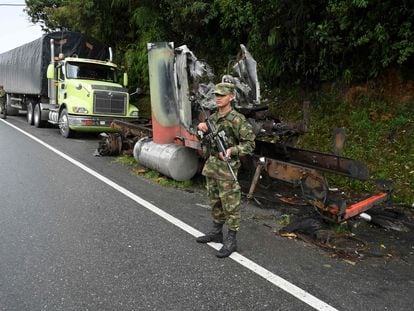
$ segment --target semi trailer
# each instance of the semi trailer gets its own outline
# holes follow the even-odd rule
[[[102,132],[111,130],[110,125],[114,119],[132,122],[138,120],[138,108],[130,104],[128,90],[128,77],[126,73],[120,76],[117,65],[112,62],[112,50],[95,39],[76,32],[61,31],[46,34],[38,39],[0,55],[0,85],[3,85],[6,93],[6,111],[1,112],[11,115],[26,112],[27,122],[36,127],[41,127],[48,122],[58,126],[61,134],[67,138],[72,136],[75,131],[92,132]]]

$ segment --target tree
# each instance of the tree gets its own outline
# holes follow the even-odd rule
[[[26,6],[25,12],[28,14],[32,23],[39,23],[43,30],[47,31],[56,29],[54,22],[50,19],[51,15],[55,9],[65,4],[67,0],[25,0]]]
[[[245,44],[257,60],[262,81],[269,85],[296,84],[302,87],[317,87],[321,82],[342,79],[349,83],[377,76],[388,68],[412,64],[414,53],[414,2],[406,0],[192,0],[81,0],[27,0],[27,12],[33,22],[40,22],[46,30],[67,29],[88,34],[116,48],[117,60],[125,63],[132,72],[131,81],[148,84],[146,43],[157,41],[174,41],[176,45],[187,44],[199,58],[205,59],[220,75],[232,56],[238,52],[240,43]]]

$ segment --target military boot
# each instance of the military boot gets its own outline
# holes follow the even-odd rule
[[[196,238],[196,241],[199,243],[207,243],[211,242],[222,243],[223,241],[223,234],[222,232],[223,224],[214,223],[213,221],[213,229],[205,235],[200,237]]]
[[[229,230],[228,233],[228,235],[224,243],[222,248],[217,252],[216,256],[219,258],[224,258],[229,256],[235,251],[237,251],[237,243],[236,236],[237,232],[235,231]]]

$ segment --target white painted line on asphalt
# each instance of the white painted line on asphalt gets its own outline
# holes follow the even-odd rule
[[[34,136],[24,131],[12,124],[4,120],[0,120],[7,124],[50,150],[101,181],[128,197],[132,200],[156,214],[195,237],[203,235],[203,233],[192,227],[175,217],[169,214],[147,201],[95,171],[89,168],[83,164],[51,146]],[[243,266],[295,297],[317,310],[331,311],[338,310],[333,307],[300,288],[268,270],[245,257],[239,253],[235,252],[229,257],[233,260]],[[217,250],[222,246],[218,243],[207,243],[212,247]]]

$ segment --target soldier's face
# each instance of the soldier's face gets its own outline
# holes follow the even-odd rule
[[[234,95],[230,94],[226,95],[221,95],[217,94],[215,95],[216,101],[216,105],[217,103],[218,108],[224,108],[228,106],[234,98]]]

